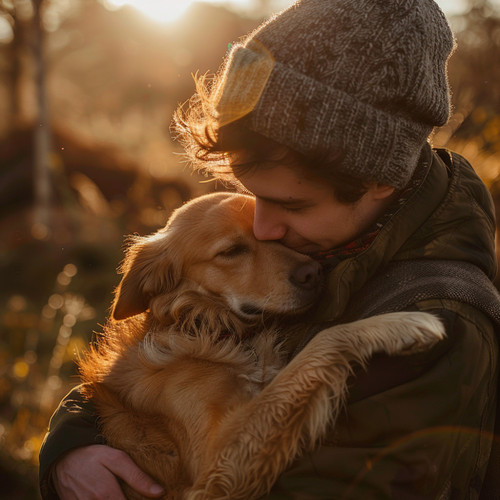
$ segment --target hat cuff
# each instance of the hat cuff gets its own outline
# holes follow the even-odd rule
[[[346,93],[300,73],[277,61],[268,62],[269,55],[262,51],[258,53],[239,45],[234,51],[226,69],[227,74],[231,73],[231,67],[241,68],[243,60],[253,60],[263,58],[260,64],[265,70],[265,85],[260,78],[259,98],[255,99],[254,91],[251,105],[245,107],[238,103],[238,115],[250,129],[306,155],[339,150],[342,154],[342,159],[338,166],[339,171],[369,181],[379,182],[399,188],[406,186],[414,171],[422,148],[434,125],[410,120],[403,116],[377,108],[359,100]],[[224,78],[220,90],[225,108],[230,110],[232,97],[241,99],[241,91],[235,92],[232,83],[236,80]],[[252,81],[246,78],[247,85]],[[245,113],[240,113],[244,107]]]

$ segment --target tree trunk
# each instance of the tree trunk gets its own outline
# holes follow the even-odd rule
[[[48,101],[46,91],[46,70],[44,54],[44,32],[41,17],[41,10],[44,0],[33,0],[33,8],[34,12],[33,19],[33,50],[35,69],[35,81],[37,108],[37,116],[34,129],[34,214],[33,235],[38,238],[43,239],[47,238],[51,232],[50,209],[52,195],[50,165],[51,137]]]

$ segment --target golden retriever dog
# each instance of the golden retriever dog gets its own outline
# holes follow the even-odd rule
[[[112,316],[97,344],[81,360],[80,368],[87,396],[93,399],[107,443],[128,452],[137,464],[165,487],[167,499],[255,499],[267,492],[279,476],[300,454],[316,445],[335,420],[347,393],[347,380],[355,363],[364,365],[374,352],[409,353],[426,348],[444,337],[443,328],[437,319],[425,313],[394,313],[327,328],[316,334],[303,350],[286,365],[279,340],[287,333],[279,330],[281,319],[307,311],[317,301],[321,288],[321,268],[316,262],[275,242],[257,241],[252,232],[254,198],[233,193],[217,193],[196,198],[176,211],[163,229],[148,237],[137,237],[128,249],[122,268],[123,278],[116,292]],[[124,485],[128,499],[144,498]]]

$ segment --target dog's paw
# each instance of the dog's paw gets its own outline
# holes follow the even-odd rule
[[[441,321],[435,316],[431,314],[422,312],[400,312],[383,315],[385,321],[390,322],[390,330],[393,336],[392,341],[387,344],[385,348],[389,354],[411,354],[426,350],[445,338],[445,330]]]

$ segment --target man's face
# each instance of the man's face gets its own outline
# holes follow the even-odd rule
[[[286,166],[277,166],[269,168],[256,169],[237,177],[245,188],[255,195],[256,200],[253,230],[257,240],[278,240],[286,246],[302,253],[312,253],[331,249],[347,244],[363,233],[381,215],[392,195],[394,188],[377,184],[370,185],[367,192],[360,200],[353,204],[340,203],[335,197],[331,186],[318,180],[304,179],[296,169]]]

